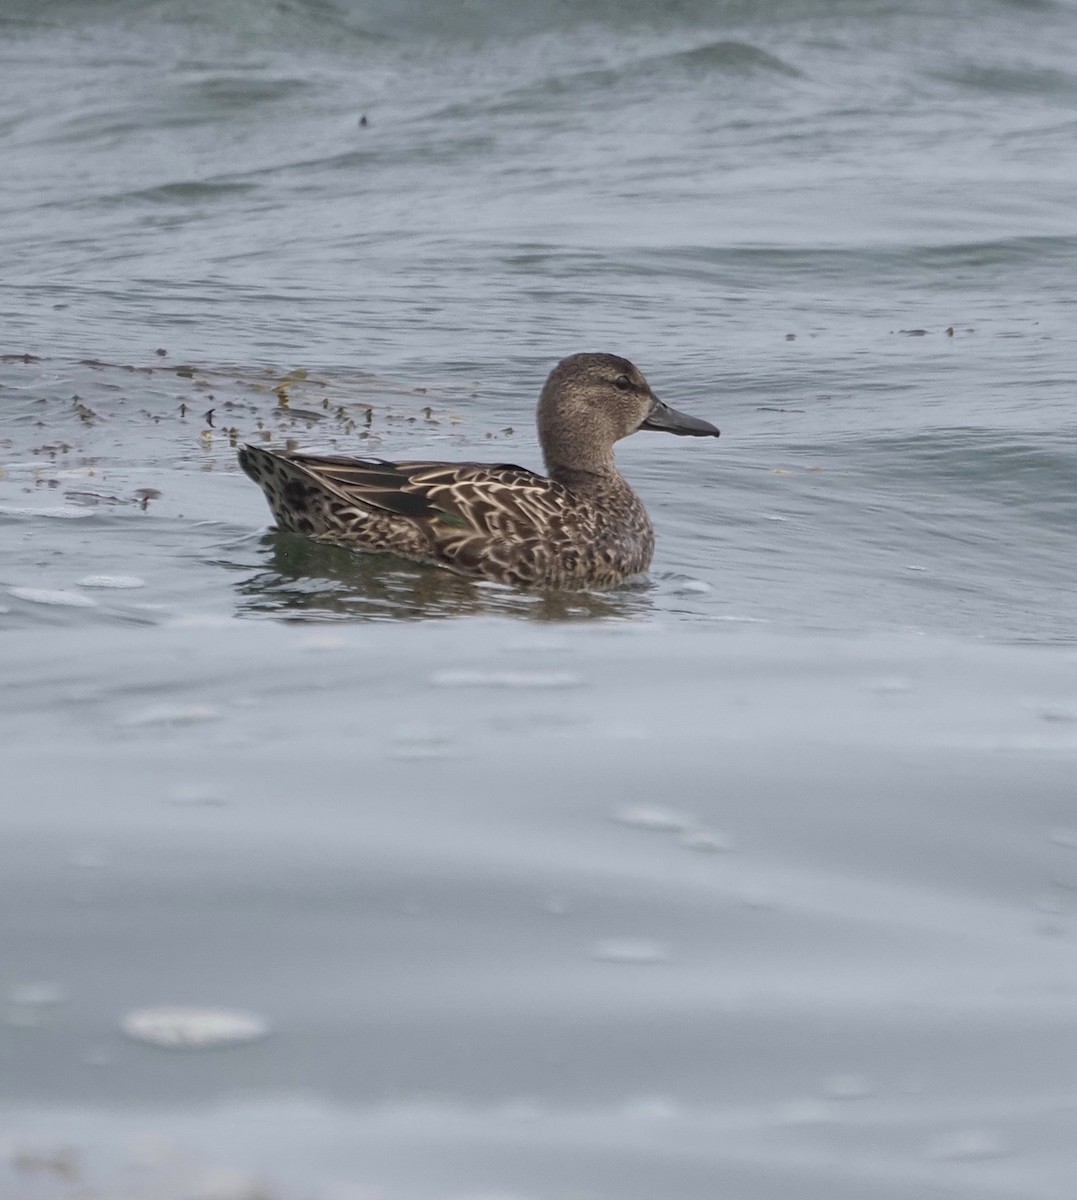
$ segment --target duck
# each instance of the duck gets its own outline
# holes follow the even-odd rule
[[[641,371],[628,359],[608,353],[576,353],[560,361],[548,375],[537,406],[537,429],[547,475],[513,464],[391,460],[277,451],[249,444],[238,449],[239,466],[264,491],[278,529],[365,552],[388,552],[410,560],[433,564],[465,576],[529,588],[571,591],[610,588],[649,569],[656,540],[645,506],[615,466],[614,443],[643,429],[691,437],[719,437],[721,431],[708,421],[675,410],[657,397]]]

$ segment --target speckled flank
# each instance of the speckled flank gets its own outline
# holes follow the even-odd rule
[[[528,586],[567,590],[609,586],[648,569],[654,549],[654,533],[643,504],[614,467],[613,442],[645,426],[677,433],[718,436],[715,427],[662,406],[633,364],[610,355],[583,354],[562,361],[550,375],[540,401],[537,423],[550,477],[508,464],[403,462],[279,453],[248,445],[239,451],[240,467],[263,488],[279,528],[365,551],[390,551],[415,560],[435,563],[462,574]]]

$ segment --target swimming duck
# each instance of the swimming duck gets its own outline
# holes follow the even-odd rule
[[[538,588],[573,590],[608,587],[648,569],[654,549],[654,532],[644,506],[615,467],[613,443],[643,428],[690,436],[719,436],[719,430],[707,421],[678,412],[658,400],[642,373],[629,360],[609,354],[579,353],[558,362],[543,387],[537,410],[538,431],[548,477],[515,465],[418,461],[396,463],[377,459],[281,453],[248,444],[238,451],[239,463],[247,475],[262,487],[280,529],[364,551],[385,551],[439,565],[460,574]]]

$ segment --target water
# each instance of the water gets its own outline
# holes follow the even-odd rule
[[[7,3],[0,14],[0,662],[4,785],[0,814],[0,1189],[6,1197],[249,1197],[401,1200],[954,1197],[1070,1200],[1076,1170],[1077,668],[1074,597],[1077,12],[1071,3],[897,4],[797,2],[642,4],[118,3]],[[537,596],[267,534],[268,509],[234,462],[243,439],[403,457],[483,458],[539,466],[532,406],[551,363],[582,348],[627,354],[668,402],[722,426],[716,444],[640,435],[619,446],[619,462],[650,508],[659,544],[650,577],[604,594]],[[179,1007],[188,1048],[164,1049],[124,1034]],[[267,1034],[213,1046],[222,1029]]]

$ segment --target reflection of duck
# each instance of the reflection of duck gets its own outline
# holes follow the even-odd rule
[[[249,445],[239,451],[240,466],[264,490],[279,527],[323,541],[369,551],[390,551],[414,560],[437,563],[458,573],[509,583],[570,590],[610,586],[649,567],[655,538],[645,508],[614,465],[613,443],[643,428],[693,436],[718,436],[719,430],[705,421],[679,413],[659,401],[638,369],[625,359],[605,354],[577,354],[559,362],[545,383],[538,406],[538,429],[549,478],[514,465],[420,462],[393,463],[379,460],[277,453]]]
[[[517,588],[497,586],[384,554],[359,553],[292,534],[263,536],[258,557],[260,570],[236,583],[242,613],[308,621],[437,619],[464,616],[496,616],[558,622],[609,618],[640,619],[652,610],[649,588],[632,585],[605,592],[523,591]]]

